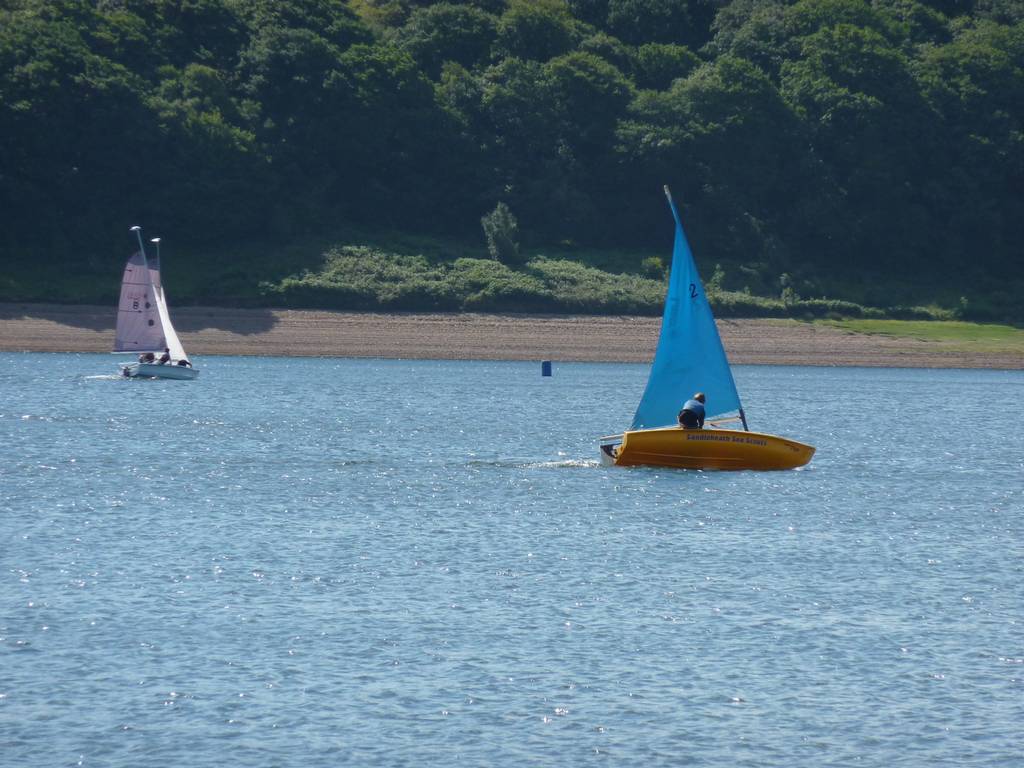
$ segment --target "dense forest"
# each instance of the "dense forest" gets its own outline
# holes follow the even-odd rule
[[[82,272],[117,281],[130,224],[143,223],[173,236],[179,248],[211,255],[231,246],[238,253],[336,232],[401,232],[471,244],[487,257],[480,220],[501,205],[525,254],[550,249],[564,258],[602,248],[644,255],[666,252],[672,234],[661,185],[672,186],[705,275],[721,290],[846,298],[877,306],[894,303],[890,287],[901,286],[917,301],[960,299],[964,317],[1021,319],[1024,261],[1024,0],[272,0],[0,0],[0,268],[8,274]],[[381,252],[349,247],[327,261],[364,270]],[[637,256],[616,261],[616,271],[656,280],[657,264]],[[0,276],[0,297],[19,298],[28,282]],[[505,259],[503,280],[527,267]],[[474,259],[462,259],[459,274],[474,272]]]

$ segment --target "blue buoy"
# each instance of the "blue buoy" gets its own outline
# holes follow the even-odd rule
[[[552,365],[551,361],[542,361],[542,376],[550,377],[552,374]]]

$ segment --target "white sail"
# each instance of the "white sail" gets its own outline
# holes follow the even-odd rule
[[[171,322],[164,294],[162,287],[158,287],[154,286],[154,290],[157,306],[165,340],[172,361],[176,362],[180,360],[187,359],[185,352],[176,332]]]
[[[160,246],[160,238],[153,238],[151,242],[156,243],[156,256],[148,258],[149,277],[158,310],[167,348],[171,357],[171,361],[176,362],[187,358],[183,347],[170,319],[168,306],[162,284],[161,275]]]
[[[130,257],[124,270],[119,304],[115,337],[114,352],[161,352],[165,347],[165,331],[155,299],[146,259],[140,251]]]

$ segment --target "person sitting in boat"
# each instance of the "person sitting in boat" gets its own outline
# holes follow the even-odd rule
[[[139,355],[139,363],[153,363],[155,360],[155,356],[153,352],[146,352]]]
[[[182,359],[177,362],[178,367],[179,366],[187,367],[191,368],[192,364],[186,359]]]
[[[689,429],[698,429],[703,428],[705,417],[705,395],[701,392],[696,392],[692,398],[685,403],[678,415],[679,424],[684,428]]]
[[[157,363],[161,365],[165,364],[171,360],[169,349],[165,347],[164,353],[162,354]]]

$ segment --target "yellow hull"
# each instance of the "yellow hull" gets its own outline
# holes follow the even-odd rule
[[[693,469],[750,470],[780,470],[796,468],[808,464],[815,451],[814,447],[781,437],[754,432],[718,429],[684,429],[677,426],[624,432],[621,444],[601,447],[604,458],[617,466],[633,466],[642,465]]]

